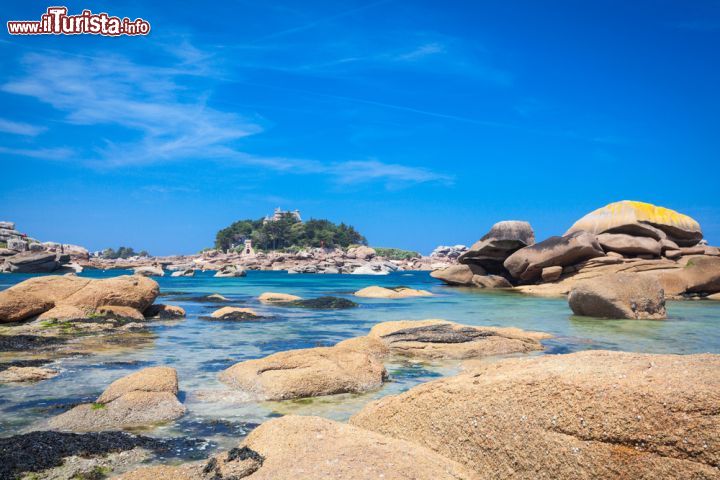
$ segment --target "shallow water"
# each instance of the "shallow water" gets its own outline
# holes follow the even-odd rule
[[[140,347],[90,356],[67,358],[56,362],[62,373],[53,379],[31,385],[0,385],[0,435],[4,436],[42,427],[43,420],[60,413],[76,403],[93,401],[105,387],[115,379],[147,366],[168,365],[178,369],[182,399],[188,408],[188,414],[174,423],[142,432],[149,435],[168,436],[183,435],[210,440],[207,450],[236,446],[240,437],[268,418],[290,413],[319,415],[343,421],[372,399],[403,391],[419,383],[457,372],[458,364],[409,361],[386,364],[392,380],[377,391],[361,395],[341,395],[296,401],[248,403],[217,380],[218,372],[239,361],[261,357],[283,350],[331,345],[348,338],[363,335],[376,323],[390,320],[440,318],[472,325],[512,326],[551,333],[556,337],[545,342],[547,355],[588,349],[605,349],[660,353],[720,353],[720,302],[703,301],[669,302],[669,319],[661,321],[622,320],[600,320],[572,316],[565,300],[528,297],[515,294],[446,287],[424,272],[399,272],[386,276],[324,275],[289,275],[283,272],[249,272],[245,278],[213,278],[210,273],[199,273],[194,277],[158,278],[162,292],[158,302],[179,305],[187,310],[187,319],[151,324],[153,338]],[[335,311],[323,311],[260,305],[255,298],[265,291],[285,292],[309,298],[325,295],[348,297],[361,304],[359,308]],[[249,306],[272,318],[259,322],[214,322],[200,319],[218,306],[190,299],[218,292],[232,300],[231,305]],[[406,286],[431,290],[434,297],[387,300],[354,298],[352,292],[373,284],[388,286]],[[1,275],[0,288],[5,288],[29,277],[25,275]],[[89,271],[81,276],[101,278],[130,273],[121,271]],[[186,452],[185,457],[195,458],[200,452]]]

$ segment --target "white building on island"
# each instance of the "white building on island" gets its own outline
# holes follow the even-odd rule
[[[283,211],[279,207],[275,209],[273,216],[266,216],[263,220],[264,225],[269,222],[273,222],[281,220],[285,216],[290,215],[294,217],[297,221],[302,222],[300,211],[296,209],[292,211]]]

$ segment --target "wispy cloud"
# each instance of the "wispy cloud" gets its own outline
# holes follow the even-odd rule
[[[206,65],[207,54],[189,44],[180,44],[172,54],[174,61],[165,66],[137,64],[122,56],[65,55],[54,52],[26,54],[22,62],[22,74],[0,86],[3,92],[32,97],[64,114],[64,122],[72,128],[98,127],[102,134],[86,145],[77,145],[73,150],[63,147],[24,148],[20,149],[4,148],[0,150],[8,154],[59,160],[71,157],[94,168],[115,168],[185,161],[210,160],[228,165],[249,166],[286,174],[317,174],[326,176],[341,184],[376,182],[398,185],[448,181],[449,177],[426,169],[382,162],[378,160],[325,163],[315,160],[257,155],[243,151],[242,142],[246,137],[263,132],[262,120],[219,109],[210,105],[208,99],[213,95],[213,83],[193,65]],[[19,131],[30,125],[8,123]],[[23,129],[26,133],[40,132],[41,127]]]
[[[28,136],[35,136],[41,133],[46,130],[45,128],[25,123],[11,121],[6,119],[0,118],[0,132],[10,133],[12,134]]]

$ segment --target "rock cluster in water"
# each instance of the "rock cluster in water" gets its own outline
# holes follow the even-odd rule
[[[67,271],[77,271],[82,269],[76,262],[89,259],[89,254],[87,249],[76,245],[47,242],[43,243],[16,230],[14,222],[0,221],[0,272],[15,273],[49,273],[63,269]]]
[[[562,236],[554,236],[535,244],[532,228],[527,222],[513,221],[500,222],[458,259],[459,263],[433,271],[431,275],[451,285],[487,288],[513,288],[522,292],[543,295],[571,295],[571,308],[578,314],[593,316],[627,318],[664,318],[664,298],[705,297],[720,292],[720,249],[704,244],[700,225],[690,217],[668,209],[641,202],[621,201],[606,206],[590,213],[578,221]],[[616,274],[638,275],[624,278],[636,287],[632,294],[618,291]],[[656,282],[641,278],[652,277]]]

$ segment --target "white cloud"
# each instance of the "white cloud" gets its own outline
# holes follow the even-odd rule
[[[209,106],[206,100],[212,93],[212,83],[205,70],[205,53],[183,42],[171,55],[181,64],[167,67],[137,64],[121,56],[93,56],[44,53],[31,53],[22,58],[23,74],[0,86],[4,92],[32,97],[63,113],[65,122],[72,126],[114,126],[113,133],[95,139],[87,145],[77,145],[77,152],[64,148],[2,149],[7,153],[38,158],[61,159],[73,156],[79,161],[96,168],[118,168],[128,166],[140,166],[187,160],[207,160],[237,165],[248,165],[276,172],[291,174],[319,174],[328,176],[342,184],[376,182],[399,185],[433,182],[447,182],[449,177],[422,168],[384,163],[377,160],[327,163],[304,159],[254,155],[240,150],[238,142],[247,137],[264,131],[259,121]],[[29,135],[34,130],[24,128]]]
[[[0,131],[2,132],[14,134],[18,135],[31,136],[35,136],[45,131],[45,127],[40,127],[25,123],[11,121],[6,119],[0,118]]]

